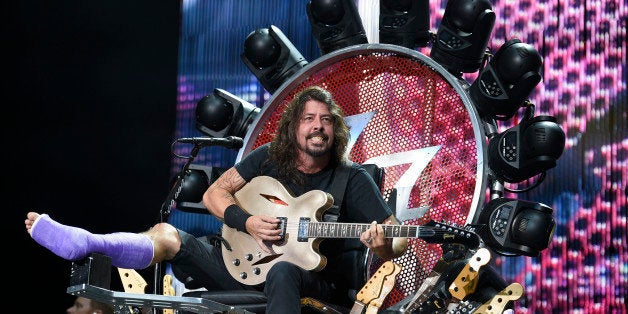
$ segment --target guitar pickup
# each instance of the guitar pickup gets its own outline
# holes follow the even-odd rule
[[[281,237],[281,241],[285,240],[287,220],[287,217],[277,217],[280,221],[278,228],[279,229],[281,230],[280,237]]]
[[[297,241],[300,242],[307,242],[309,238],[309,228],[310,218],[304,217],[300,217],[298,231]]]

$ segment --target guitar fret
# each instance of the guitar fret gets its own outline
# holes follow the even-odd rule
[[[356,232],[355,236],[358,237],[360,236],[360,234],[367,230],[369,225],[361,224],[363,225],[356,225],[356,231]],[[359,228],[357,228],[357,227],[361,227]]]
[[[478,238],[474,233],[463,230],[457,230],[445,225],[429,226],[395,225],[381,225],[385,238],[395,238],[399,237],[414,238],[421,238],[430,243],[463,243],[475,246]],[[308,222],[307,231],[307,237],[312,238],[359,238],[361,234],[369,229],[371,224],[340,223],[322,222]],[[448,236],[446,239],[444,235]]]
[[[317,222],[319,223],[311,222],[310,221],[308,229],[308,236],[312,237],[335,238],[333,237],[348,238],[358,238],[362,233],[370,228],[370,224],[337,223]],[[394,225],[382,225],[385,237],[389,238],[394,237],[419,237],[420,233],[420,226]]]
[[[353,230],[353,236],[355,237],[359,237],[362,232],[364,232],[361,227],[364,225],[359,225],[353,224],[351,230]]]

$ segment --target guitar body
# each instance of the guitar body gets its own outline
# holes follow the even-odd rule
[[[226,242],[222,247],[223,260],[228,271],[232,277],[243,284],[256,285],[264,282],[271,267],[277,262],[286,261],[311,271],[321,271],[326,265],[327,259],[319,253],[319,243],[326,238],[359,238],[361,234],[372,226],[368,223],[351,223],[321,222],[322,214],[333,205],[333,197],[328,193],[318,190],[313,190],[295,198],[278,180],[267,176],[260,176],[254,178],[235,194],[236,203],[246,211],[253,215],[261,215],[275,217],[281,220],[280,227],[283,240],[265,244],[272,253],[266,253],[250,235],[224,225],[222,229],[222,236]],[[432,221],[423,226],[401,225],[381,225],[386,238],[397,237],[420,238],[429,243],[460,243],[476,249],[480,242],[479,236],[473,232]]]
[[[262,250],[252,236],[225,225],[222,228],[222,236],[229,244],[222,246],[223,259],[227,269],[233,278],[244,284],[253,285],[263,283],[270,268],[279,261],[288,261],[307,270],[319,271],[326,266],[326,258],[319,253],[318,246],[322,239],[310,238],[305,241],[298,241],[297,236],[300,219],[308,219],[312,222],[320,221],[323,212],[333,204],[333,199],[331,195],[319,190],[313,190],[295,198],[281,183],[273,178],[265,176],[260,176],[254,178],[235,194],[237,204],[252,215],[264,215],[274,217],[280,217],[284,222],[284,240],[266,244],[274,252],[270,255]]]

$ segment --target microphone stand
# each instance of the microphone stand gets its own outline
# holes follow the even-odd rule
[[[183,166],[179,173],[177,174],[176,179],[166,199],[162,205],[160,212],[160,222],[165,222],[170,213],[183,184],[185,175],[188,170],[191,163],[195,159],[203,145],[194,143],[195,144],[190,153],[187,162]],[[153,290],[154,294],[162,294],[161,283],[161,274],[162,272],[160,263],[155,263],[154,274],[154,285]],[[153,313],[156,313],[157,309],[153,308]]]

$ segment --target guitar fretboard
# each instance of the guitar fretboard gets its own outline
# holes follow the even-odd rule
[[[311,222],[303,223],[300,228],[307,228],[307,237],[312,238],[359,238],[361,233],[369,229],[371,225],[369,224],[343,223],[317,222]],[[433,236],[435,233],[433,229],[420,226],[402,225],[381,225],[383,229],[385,238],[403,237],[410,238],[420,238]]]

